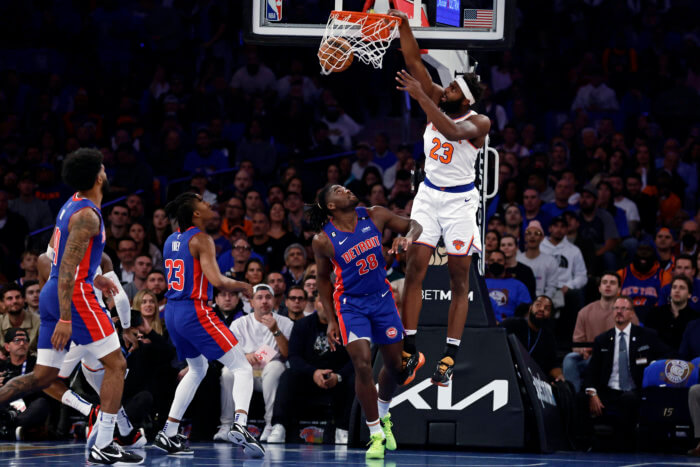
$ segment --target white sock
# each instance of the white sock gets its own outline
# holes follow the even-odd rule
[[[163,430],[166,436],[166,437],[170,438],[174,436],[178,433],[179,426],[179,422],[175,422],[168,420],[167,419],[164,427]]]
[[[391,401],[384,401],[380,399],[378,399],[378,407],[379,417],[380,419],[385,417],[389,412]]]
[[[111,414],[100,411],[98,422],[98,431],[95,445],[99,450],[107,446],[113,442],[114,430],[117,418],[117,414]]]
[[[380,420],[378,419],[372,422],[368,421],[366,423],[370,431],[370,435],[373,435],[379,433],[384,438],[385,436],[381,427]]]
[[[448,337],[446,339],[446,343],[450,345],[459,346],[460,346],[461,340],[462,339],[456,339]]]
[[[125,436],[131,433],[133,427],[122,405],[119,410],[117,414],[117,424],[119,431],[120,435]]]
[[[208,366],[206,358],[200,355],[199,357],[191,358],[187,359],[189,369],[187,373],[182,379],[177,386],[171,407],[169,412],[168,417],[177,420],[182,420],[184,414],[192,400],[197,390],[200,383],[206,374]]]
[[[92,407],[92,405],[83,399],[81,397],[71,390],[67,390],[63,395],[61,401],[64,405],[68,406],[76,410],[85,416],[88,416]]]
[[[417,330],[413,329],[412,330],[406,329],[404,329],[404,335],[410,336],[411,335],[415,335],[417,334]]]
[[[248,414],[247,413],[239,412],[235,412],[234,420],[234,424],[235,423],[245,428],[247,425]]]

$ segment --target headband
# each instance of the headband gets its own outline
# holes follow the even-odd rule
[[[465,97],[468,101],[471,106],[475,103],[475,99],[462,75],[458,75],[455,80],[458,85],[462,91]]]

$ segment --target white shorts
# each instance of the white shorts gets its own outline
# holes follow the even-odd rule
[[[63,364],[60,366],[59,377],[66,378],[70,375],[78,364],[82,361],[89,371],[98,371],[104,369],[102,364],[97,357],[90,352],[90,344],[87,345],[73,345],[68,352],[63,361]],[[110,337],[109,335],[107,338],[103,338],[100,342]]]
[[[77,364],[81,359],[85,359],[86,364],[91,364],[101,367],[100,359],[116,350],[120,348],[119,340],[115,331],[106,337],[86,345],[79,345],[73,344],[69,351],[63,350],[59,352],[54,349],[38,349],[37,365],[41,365],[60,369],[59,374],[60,377],[68,377]]]
[[[428,187],[422,183],[419,188],[413,203],[410,218],[420,223],[423,229],[419,239],[413,242],[435,248],[442,235],[448,255],[463,256],[481,252],[482,248],[481,240],[476,220],[479,202],[479,192],[475,189],[460,193],[452,193],[438,190]]]

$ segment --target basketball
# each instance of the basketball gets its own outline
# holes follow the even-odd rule
[[[323,42],[320,47],[317,55],[320,63],[323,69],[328,72],[341,72],[345,70],[352,64],[354,57],[350,43],[346,39],[339,37],[332,37]]]

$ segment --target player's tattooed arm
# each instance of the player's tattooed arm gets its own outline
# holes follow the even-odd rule
[[[75,283],[76,271],[86,252],[91,238],[100,233],[100,220],[97,214],[91,209],[82,209],[72,216],[69,226],[69,233],[63,255],[60,260],[58,279],[58,291],[60,319],[66,321],[71,321],[71,304]]]

